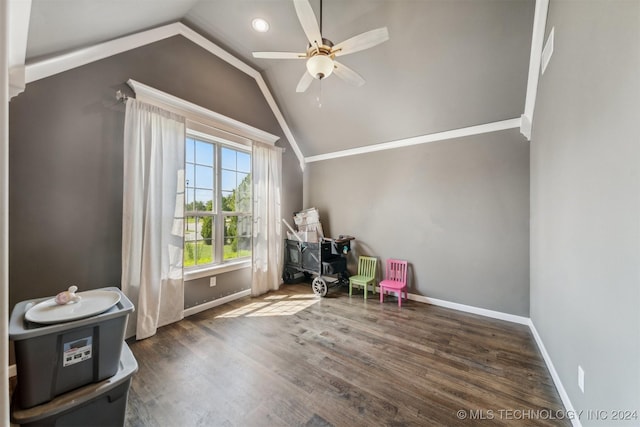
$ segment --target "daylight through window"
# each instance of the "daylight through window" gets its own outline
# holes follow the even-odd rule
[[[201,266],[209,264],[217,264],[226,261],[250,257],[252,244],[251,239],[252,229],[251,160],[251,151],[218,142],[213,137],[209,140],[188,134],[186,139],[185,172],[185,228],[184,267]]]

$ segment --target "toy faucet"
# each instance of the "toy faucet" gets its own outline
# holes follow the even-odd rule
[[[75,294],[78,288],[78,287],[74,285],[69,287],[68,290],[58,293],[55,298],[55,302],[60,305],[64,305],[70,303],[74,303],[78,302],[81,298],[81,296]]]

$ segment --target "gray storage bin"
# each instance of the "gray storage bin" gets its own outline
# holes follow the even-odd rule
[[[9,339],[14,340],[18,383],[18,402],[20,407],[27,408],[46,402],[63,393],[91,383],[103,380],[114,375],[117,371],[126,328],[128,314],[134,310],[133,305],[117,287],[102,288],[120,293],[121,297],[119,302],[108,310],[100,314],[74,321],[49,325],[43,325],[26,321],[25,312],[34,305],[49,298],[23,301],[15,305],[11,315],[9,325]],[[64,360],[64,351],[73,345],[79,346],[78,342],[84,344],[88,351],[77,361],[70,362]]]
[[[108,379],[82,387],[58,397],[48,403],[27,409],[22,409],[17,402],[15,392],[12,401],[11,421],[25,427],[54,426],[58,427],[75,426],[112,427],[124,425],[128,393],[133,374],[137,371],[138,365],[130,349],[124,343],[121,353],[116,374]]]

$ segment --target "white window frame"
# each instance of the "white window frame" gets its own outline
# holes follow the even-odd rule
[[[222,190],[221,186],[222,178],[222,149],[226,148],[249,154],[253,163],[253,155],[251,147],[246,145],[240,144],[199,131],[188,128],[186,132],[186,136],[196,141],[211,143],[214,148],[214,158],[213,167],[215,176],[213,190],[214,204],[212,213],[204,212],[206,216],[213,216],[214,235],[212,244],[213,246],[213,261],[209,263],[185,267],[185,272],[203,270],[208,270],[226,264],[243,264],[251,260],[251,256],[241,257],[225,260],[224,257],[224,226],[225,218],[233,216],[253,218],[253,209],[250,213],[234,212],[227,212],[222,210]],[[188,216],[198,216],[202,217],[203,212],[189,211],[185,210],[185,218]],[[253,206],[253,191],[252,193],[251,206]]]

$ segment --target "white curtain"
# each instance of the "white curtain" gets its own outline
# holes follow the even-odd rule
[[[257,296],[279,288],[281,282],[282,260],[281,206],[282,160],[282,152],[278,149],[257,143],[253,144],[253,188],[254,206],[253,213],[254,217],[253,232],[253,258],[252,295]]]
[[[183,260],[185,118],[130,98],[126,105],[124,143],[124,175],[122,257],[122,290],[134,303],[136,310],[129,320],[128,336],[132,336],[134,329],[138,340],[155,334],[157,328],[183,318],[184,301]]]

